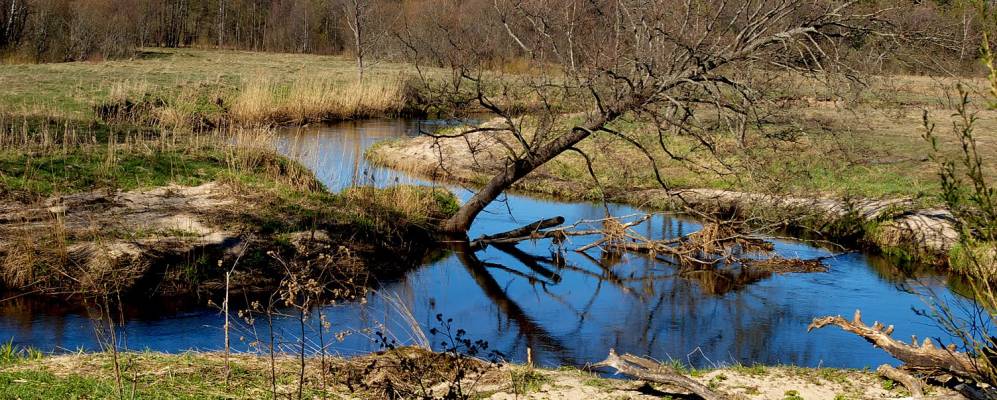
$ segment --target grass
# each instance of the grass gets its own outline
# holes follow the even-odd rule
[[[661,148],[657,129],[644,122],[625,118],[615,122],[610,128],[624,133],[647,148],[659,167],[663,180],[672,188],[706,188],[804,196],[851,198],[911,197],[932,204],[939,204],[938,168],[929,158],[931,147],[923,137],[922,112],[926,110],[942,130],[953,121],[948,96],[959,82],[975,93],[985,90],[982,80],[900,76],[896,77],[871,77],[867,85],[853,94],[841,94],[810,80],[796,77],[792,91],[772,91],[760,105],[760,113],[767,115],[764,128],[754,127],[748,130],[744,144],[728,132],[707,127],[702,133],[716,150],[711,152],[694,136],[669,132],[661,139],[675,159]],[[590,156],[597,177],[610,197],[638,190],[660,188],[646,155],[626,140],[607,133],[597,133],[577,146]],[[576,199],[599,200],[603,194],[590,175],[584,157],[574,152],[566,152],[541,168],[519,185],[518,189]],[[997,112],[977,103],[974,107],[980,144],[985,151],[997,152]],[[943,154],[958,155],[960,148],[954,135],[941,135]],[[462,180],[480,183],[489,177],[489,170],[478,169]],[[566,116],[557,121],[563,132],[578,123],[580,117]],[[380,154],[405,143],[387,143],[370,151],[374,159],[380,158]],[[997,175],[997,161],[990,159],[985,169],[991,177]],[[698,116],[707,125],[713,123],[710,111],[703,109]],[[401,168],[419,170],[415,160],[399,163]],[[527,119],[523,123],[528,136],[533,123]]]
[[[265,354],[236,354],[231,357],[231,376],[226,380],[226,363],[222,353],[191,352],[180,354],[167,354],[152,352],[124,352],[119,354],[125,397],[169,399],[217,398],[238,399],[272,398],[269,357]],[[16,363],[0,364],[0,398],[40,399],[45,398],[102,398],[117,397],[112,359],[109,353],[77,353],[20,359]],[[316,357],[307,357],[302,391],[305,398],[381,398],[385,395],[380,385],[373,384],[369,387],[359,383],[389,380],[399,387],[414,385],[444,386],[454,373],[446,363],[432,362],[399,369],[389,352],[345,359],[331,356],[325,359],[327,369],[324,374]],[[472,398],[519,398],[542,392],[540,397],[565,398],[596,390],[598,398],[630,397],[639,389],[632,383],[599,377],[591,373],[577,370],[533,368],[521,365],[505,365],[484,369],[480,375],[468,375],[464,392]],[[801,374],[817,376],[821,371],[795,367],[784,375],[781,367],[771,367],[775,373],[770,376],[743,375],[732,369],[710,371],[711,378],[694,378],[711,387],[731,394],[730,390],[742,389],[747,394],[760,394],[758,385],[777,387],[784,398],[799,399],[800,391],[786,389]],[[274,363],[278,397],[294,396],[297,391],[299,360],[292,354],[277,354]],[[832,388],[855,398],[863,398],[865,386],[879,381],[871,372],[841,371],[855,376],[855,382],[831,381]],[[396,350],[415,360],[440,360],[425,351],[407,348]],[[729,386],[739,378],[748,386]],[[667,387],[652,385],[656,389],[670,392]]]
[[[668,135],[664,143],[674,154],[695,162],[676,161],[660,149],[656,130],[637,123],[620,122],[615,128],[628,133],[651,150],[666,182],[673,188],[706,188],[766,193],[789,193],[793,195],[876,198],[893,197],[934,198],[939,192],[936,166],[928,160],[930,145],[920,137],[923,131],[918,107],[908,106],[900,116],[865,104],[857,104],[855,109],[794,108],[786,112],[786,121],[749,134],[750,147],[742,148],[729,137],[715,134],[717,154],[704,150],[692,137]],[[592,158],[597,176],[610,194],[636,189],[660,188],[644,155],[621,139],[607,134],[599,134],[579,146]],[[542,172],[552,180],[581,183],[574,195],[595,200],[600,193],[589,175],[583,158],[575,153],[566,153],[558,158]],[[987,134],[980,142],[997,152],[997,112],[979,109],[979,132]],[[943,127],[948,121],[948,111],[936,105],[929,109]],[[944,149],[950,154],[956,154],[959,148],[952,137]],[[771,135],[790,130],[795,132],[793,137],[774,139]],[[991,176],[997,172],[997,161],[988,159]]]
[[[317,89],[339,90],[355,82],[355,65],[351,59],[344,57],[297,54],[281,54],[218,50],[170,49],[146,49],[135,59],[93,63],[89,62],[7,65],[0,68],[0,87],[6,88],[0,95],[0,110],[19,115],[39,115],[78,120],[91,120],[97,117],[94,106],[130,99],[139,99],[146,95],[190,106],[209,107],[220,98],[223,104],[233,104],[242,92],[277,87],[287,89],[296,86],[310,91],[308,96],[300,96],[298,100],[328,93]],[[411,68],[400,64],[382,63],[367,73],[371,82],[394,82],[409,73]],[[264,88],[259,87],[264,81],[269,85]]]
[[[383,63],[372,69],[363,83],[357,82],[353,61],[343,57],[295,54],[280,54],[214,50],[145,49],[140,57],[130,60],[21,65],[11,65],[0,68],[0,87],[6,88],[0,95],[0,120],[31,120],[31,131],[45,125],[66,125],[92,127],[96,125],[149,127],[174,131],[209,131],[227,125],[252,126],[301,123],[397,115],[416,110],[411,68],[400,64]]]
[[[220,354],[192,354],[170,355],[151,353],[126,353],[123,374],[130,381],[124,392],[137,398],[162,399],[243,398],[270,398],[269,364],[261,358],[235,355],[229,384],[225,385],[225,364]],[[96,354],[53,357],[0,369],[0,399],[57,399],[116,398],[117,392],[110,355]],[[289,357],[278,357],[278,391],[283,394],[294,392],[295,360]],[[305,396],[320,396],[322,390],[316,381],[306,383]],[[311,368],[308,377],[315,380],[318,372]]]
[[[147,205],[163,215],[183,219],[188,213],[211,232],[234,232],[258,239],[241,266],[270,281],[273,261],[265,253],[270,250],[294,254],[293,247],[278,240],[281,235],[315,229],[328,230],[334,242],[367,259],[354,262],[353,256],[337,258],[337,273],[361,286],[370,272],[368,263],[389,247],[425,239],[425,233],[437,220],[451,215],[456,208],[456,197],[443,190],[402,186],[389,189],[355,188],[343,193],[329,193],[307,168],[278,154],[272,129],[230,128],[199,134],[149,130],[89,129],[76,127],[55,133],[37,129],[21,136],[20,123],[0,127],[0,194],[0,209],[15,211],[46,210],[53,198],[83,192],[102,193],[123,192],[175,185],[191,187],[214,181],[232,205],[228,206],[176,210]],[[127,246],[129,242],[166,243],[158,252],[168,261],[171,249],[183,253],[186,243],[198,243],[204,234],[178,227],[158,228],[155,221],[111,221],[99,213],[87,215],[85,209],[78,207],[88,224],[68,226],[55,214],[42,213],[38,225],[0,225],[0,286],[24,290],[74,292],[84,286],[78,282],[103,281],[83,278],[106,271],[100,254],[91,257],[85,249],[94,248],[99,253],[107,246]],[[211,253],[216,259],[193,263],[184,256],[168,281],[176,283],[177,291],[190,290],[218,275],[213,265],[224,255]],[[397,261],[383,272],[395,274],[405,266]],[[52,133],[51,140],[38,138]]]
[[[250,79],[241,89],[232,102],[230,114],[233,119],[246,123],[291,123],[298,124],[315,121],[351,119],[400,114],[406,110],[408,85],[402,78],[384,78],[363,83],[355,82],[342,82],[329,78],[304,76],[295,78],[292,82],[284,83],[271,77]]]
[[[41,359],[44,355],[38,350],[30,347],[24,348],[20,348],[13,344],[13,338],[9,341],[4,343],[0,343],[0,368],[22,362]]]
[[[510,380],[513,388],[513,392],[518,395],[526,395],[541,390],[544,386],[552,383],[553,379],[542,373],[532,368],[527,367],[520,369],[515,369],[510,372]]]

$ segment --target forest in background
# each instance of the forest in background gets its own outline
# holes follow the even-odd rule
[[[431,50],[448,46],[434,46],[430,41],[458,37],[466,44],[474,44],[476,57],[494,61],[496,66],[507,67],[524,54],[520,47],[494,38],[506,36],[506,28],[534,35],[520,38],[525,42],[543,40],[546,22],[541,19],[505,20],[499,2],[483,0],[27,0],[0,0],[0,59],[7,63],[61,62],[129,58],[143,47],[194,47],[296,53],[360,55],[367,63],[376,59],[402,60],[406,53],[430,54],[436,64],[445,64],[454,54],[435,54]],[[965,74],[980,72],[980,24],[971,8],[953,0],[878,0],[861,2],[871,10],[889,6],[892,10],[879,16],[905,34],[890,36],[872,34],[845,38],[847,55],[869,72],[884,72]],[[544,1],[538,6],[564,10],[563,18],[576,19],[581,32],[611,29],[585,26],[585,2]],[[594,0],[587,7],[604,10],[611,2]],[[460,35],[439,35],[443,31]],[[584,41],[573,45],[585,47]]]

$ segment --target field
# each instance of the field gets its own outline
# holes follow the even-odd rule
[[[713,135],[716,153],[707,152],[692,138],[673,134],[664,139],[672,153],[688,160],[680,163],[664,153],[657,144],[657,132],[639,124],[618,123],[617,128],[645,144],[659,164],[665,181],[675,188],[708,188],[839,197],[909,197],[930,199],[938,192],[937,165],[930,160],[930,146],[923,138],[922,111],[927,110],[948,155],[958,152],[957,137],[951,133],[957,84],[962,84],[973,101],[984,98],[984,81],[910,76],[896,77],[869,76],[860,83],[845,82],[830,89],[822,82],[798,77],[792,93],[775,92],[765,95],[772,125],[749,133],[747,147],[724,135]],[[173,130],[206,129],[232,120],[244,123],[301,123],[316,120],[399,114],[408,107],[405,84],[415,71],[403,64],[383,62],[370,71],[363,87],[357,86],[353,61],[345,57],[229,51],[147,49],[134,59],[117,61],[3,66],[0,70],[0,123],[12,131],[39,118],[91,126],[121,122]],[[595,170],[610,194],[625,190],[658,187],[645,156],[619,138],[601,133],[581,147],[592,157]],[[591,199],[601,198],[581,156],[568,152],[539,173],[556,181],[582,182],[577,190],[565,193],[558,187],[533,187],[538,191]],[[997,152],[997,112],[973,102],[978,143],[983,152]],[[986,170],[993,176],[997,169],[992,160],[987,160]]]
[[[289,122],[330,117],[345,118],[378,113],[398,112],[405,105],[402,90],[408,67],[384,62],[366,73],[372,85],[365,85],[364,90],[356,90],[356,71],[352,60],[342,57],[294,54],[273,54],[236,51],[214,51],[187,49],[146,49],[133,59],[99,62],[3,65],[0,71],[0,113],[10,116],[30,116],[90,122],[100,116],[98,106],[112,106],[132,102],[132,107],[145,101],[160,109],[155,112],[156,121],[172,128],[190,128],[195,118],[216,122],[227,113],[244,120]]]

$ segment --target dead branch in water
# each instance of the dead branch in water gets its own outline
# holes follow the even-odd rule
[[[591,366],[595,368],[605,367],[614,368],[618,372],[643,380],[668,385],[689,391],[706,400],[725,399],[726,397],[715,392],[708,387],[690,378],[680,374],[666,366],[654,361],[629,354],[619,355],[611,348],[606,359]]]
[[[821,259],[809,260],[789,259],[776,256],[765,259],[751,259],[742,257],[748,253],[770,253],[773,249],[773,244],[765,239],[748,234],[748,227],[742,223],[727,221],[706,222],[701,230],[676,238],[664,240],[654,240],[638,233],[633,229],[651,218],[650,214],[624,216],[590,220],[581,220],[571,225],[558,227],[563,223],[563,217],[558,217],[536,221],[519,228],[498,234],[481,236],[469,244],[472,249],[481,249],[488,245],[507,246],[526,240],[553,239],[556,244],[564,243],[570,236],[601,236],[590,243],[577,248],[576,252],[583,253],[596,247],[611,251],[626,251],[647,254],[653,258],[661,257],[682,267],[700,269],[718,265],[740,263],[744,266],[777,273],[796,272],[822,272],[827,271]]]
[[[822,258],[803,260],[805,259],[785,258],[779,256],[775,256],[770,258],[757,260],[743,260],[742,265],[755,270],[776,273],[813,272],[825,272],[829,269],[824,265]]]
[[[542,234],[544,229],[555,227],[564,223],[564,218],[560,216],[552,218],[539,220],[518,228],[504,232],[492,235],[484,235],[471,242],[472,248],[476,247],[476,245],[480,245],[503,241],[509,239],[513,239],[517,241],[528,239],[537,234]]]

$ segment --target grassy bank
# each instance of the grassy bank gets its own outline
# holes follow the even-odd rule
[[[189,353],[174,355],[149,352],[120,354],[123,393],[129,398],[215,398],[248,399],[272,398],[275,390],[278,398],[296,397],[300,381],[303,398],[383,398],[385,382],[391,382],[398,389],[420,387],[439,396],[446,393],[457,368],[445,362],[424,363],[444,356],[413,349],[401,350],[349,359],[334,357],[306,357],[302,382],[300,358],[284,355],[275,357],[272,370],[270,357],[259,355],[234,355],[227,364],[221,353]],[[905,392],[891,381],[884,381],[867,371],[822,368],[814,369],[793,367],[734,366],[708,370],[679,370],[717,391],[743,399],[852,399],[901,397]],[[516,365],[488,365],[469,373],[463,381],[463,392],[468,398],[511,399],[517,398],[548,399],[605,398],[625,399],[682,398],[681,394],[669,387],[603,377],[572,368],[542,369]],[[0,398],[38,399],[45,398],[117,398],[117,388],[111,355],[99,353],[6,359],[0,366]],[[405,369],[395,362],[403,358],[413,362]]]
[[[274,289],[286,273],[275,258],[322,268],[311,273],[363,287],[368,277],[398,274],[421,258],[425,247],[412,245],[428,240],[429,227],[452,211],[455,203],[450,193],[412,187],[382,189],[358,188],[339,194],[329,193],[308,169],[276,153],[274,133],[266,129],[227,129],[197,135],[150,129],[120,129],[113,125],[104,130],[69,129],[64,131],[35,130],[23,135],[16,123],[0,128],[0,210],[0,286],[16,290],[63,294],[114,291],[147,295],[216,291],[223,287],[225,269],[240,268],[232,283],[233,288],[262,291]]]
[[[337,279],[363,284],[368,274],[395,274],[420,258],[428,228],[454,208],[451,194],[407,186],[382,190],[359,188],[343,193],[329,193],[306,168],[277,154],[270,125],[397,115],[413,107],[409,67],[385,62],[367,72],[363,85],[357,83],[353,61],[343,57],[181,49],[146,49],[130,60],[3,66],[0,74],[0,180],[0,282],[10,289],[76,293],[83,286],[97,285],[112,273],[125,290],[154,288],[182,293],[220,287],[225,264],[255,273],[237,274],[237,284],[257,290],[273,289],[285,273],[275,258],[310,266],[321,250],[332,260],[319,263],[334,270]]]
[[[856,94],[835,93],[823,83],[797,77],[793,92],[768,92],[759,110],[767,115],[765,127],[749,127],[743,138],[730,135],[704,108],[697,117],[707,129],[697,136],[671,131],[661,136],[655,126],[625,118],[609,127],[627,136],[628,140],[606,132],[597,132],[577,146],[588,155],[599,182],[592,180],[584,157],[575,152],[566,152],[536,171],[520,188],[575,199],[600,200],[604,191],[611,196],[624,192],[661,188],[648,157],[653,158],[665,183],[672,189],[711,189],[821,197],[887,198],[910,197],[923,200],[927,204],[939,204],[938,166],[929,159],[931,144],[924,139],[923,112],[927,111],[932,122],[938,125],[942,156],[961,157],[961,145],[955,135],[945,134],[956,118],[951,107],[957,83],[976,95],[987,90],[982,80],[903,76],[895,77],[872,77]],[[984,104],[972,104],[981,152],[997,152],[997,111]],[[460,179],[482,184],[506,155],[496,142],[479,157],[476,175],[457,170]],[[470,167],[474,161],[466,146],[444,145],[446,161],[460,167]],[[562,131],[581,123],[581,117],[568,115],[556,121]],[[397,162],[398,167],[426,171],[425,160],[414,159],[407,163]],[[520,122],[525,135],[530,136],[535,122],[528,115]],[[997,160],[985,159],[984,169],[990,177],[997,173]],[[406,143],[383,143],[385,153]],[[642,153],[631,141],[639,143],[649,154]],[[377,160],[380,150],[374,148],[370,154]]]
[[[957,121],[948,96],[959,83],[973,93],[985,90],[984,81],[902,76],[898,77],[873,77],[855,94],[832,93],[825,85],[800,78],[792,92],[771,93],[764,103],[767,125],[749,128],[743,137],[735,137],[721,129],[700,131],[697,136],[680,132],[661,133],[653,126],[624,118],[610,128],[627,137],[599,131],[577,146],[589,159],[575,152],[565,152],[516,184],[518,190],[570,199],[596,201],[607,199],[660,209],[674,208],[673,199],[661,190],[660,178],[672,193],[685,192],[696,208],[727,215],[733,211],[774,229],[790,229],[791,233],[874,248],[903,261],[947,263],[955,231],[943,212],[934,210],[942,205],[938,164],[930,158],[932,146],[924,137],[924,111],[941,132]],[[382,143],[367,152],[372,161],[424,175],[481,186],[505,165],[508,155],[502,142],[484,134],[473,134],[468,138],[444,139],[418,138]],[[971,104],[980,152],[997,151],[997,111],[980,104]],[[957,134],[938,134],[941,157],[959,160],[962,147]],[[557,122],[564,132],[580,122],[581,117],[565,115]],[[997,159],[983,159],[982,171],[991,178],[997,171]],[[528,116],[519,121],[529,138],[535,122]],[[701,110],[700,120],[712,125],[709,110]],[[598,180],[593,179],[589,171],[590,164]]]

